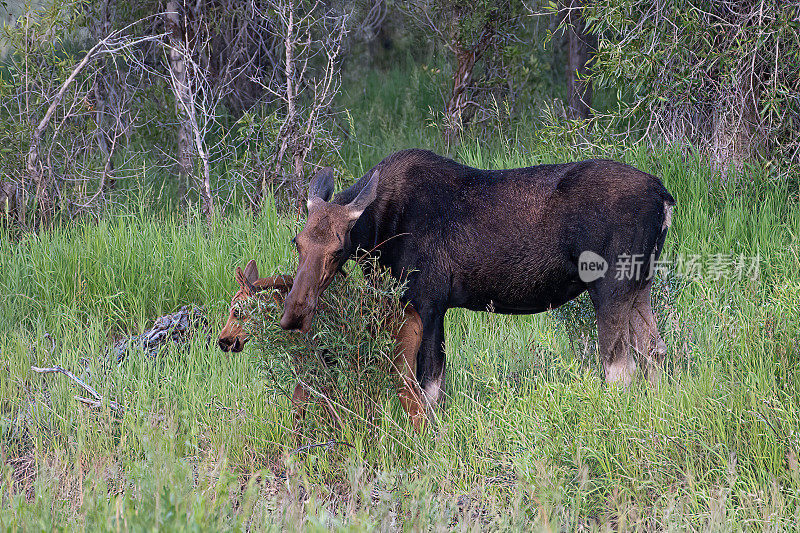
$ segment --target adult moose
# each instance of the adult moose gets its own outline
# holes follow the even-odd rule
[[[599,350],[607,381],[629,385],[636,369],[636,355],[649,366],[659,364],[666,352],[650,306],[650,267],[662,249],[675,201],[658,178],[618,162],[598,160],[495,171],[475,169],[424,150],[407,150],[390,155],[350,187],[333,197],[333,169],[322,169],[309,184],[307,224],[294,240],[299,254],[299,264],[292,288],[286,298],[281,327],[309,331],[320,295],[337,271],[360,249],[376,255],[379,263],[408,284],[403,298],[418,312],[422,322],[422,338],[416,360],[415,375],[429,405],[434,405],[440,397],[445,367],[444,312],[454,307],[518,314],[536,313],[557,307],[588,290],[597,314]],[[638,267],[628,271],[582,272],[580,263],[582,254],[610,267],[627,261]]]

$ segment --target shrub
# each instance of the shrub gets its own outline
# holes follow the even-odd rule
[[[691,143],[705,150],[713,161],[726,168],[732,162],[738,167],[751,158],[773,160],[783,164],[800,164],[800,79],[797,72],[800,55],[800,34],[798,26],[798,3],[777,0],[730,2],[713,2],[709,0],[682,0],[674,2],[652,2],[648,0],[593,0],[586,3],[585,17],[590,30],[600,38],[592,67],[592,79],[599,86],[616,90],[623,103],[619,119],[640,121],[649,137]]]
[[[340,420],[349,415],[357,421],[369,424],[377,414],[375,408],[387,400],[386,391],[394,391],[390,378],[390,363],[394,347],[390,326],[402,320],[404,304],[399,299],[404,287],[370,259],[362,259],[351,271],[342,276],[337,276],[320,297],[319,305],[311,330],[306,334],[284,331],[279,324],[283,309],[268,292],[242,303],[243,310],[250,318],[248,329],[251,340],[262,353],[267,385],[274,393],[291,398],[296,383],[303,383],[312,399],[316,398],[335,412]],[[313,401],[309,405],[305,424],[330,429],[332,420],[324,416],[314,416]]]

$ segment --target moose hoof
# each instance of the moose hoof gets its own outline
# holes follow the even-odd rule
[[[630,358],[619,358],[605,365],[605,380],[607,384],[619,385],[625,388],[629,387],[632,382],[636,367],[635,359]]]

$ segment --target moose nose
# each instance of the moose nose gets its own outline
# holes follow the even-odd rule
[[[300,326],[301,321],[299,317],[290,317],[285,311],[280,321],[280,325],[282,329],[291,331],[298,330]]]
[[[218,344],[220,348],[223,352],[227,352],[230,351],[231,345],[233,344],[229,339],[225,338],[219,338],[218,340]]]

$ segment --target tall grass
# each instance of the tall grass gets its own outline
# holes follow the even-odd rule
[[[453,310],[446,316],[447,397],[434,428],[417,435],[409,430],[397,400],[392,398],[367,432],[353,430],[364,421],[346,423],[337,438],[352,445],[296,449],[287,400],[268,391],[260,362],[268,353],[225,354],[196,337],[187,351],[169,350],[154,361],[135,353],[122,365],[104,371],[98,360],[113,340],[149,328],[154,318],[186,304],[204,305],[218,329],[235,288],[233,269],[254,257],[263,275],[293,262],[289,240],[299,224],[268,208],[258,217],[233,213],[208,227],[198,214],[152,213],[143,200],[96,222],[77,222],[20,238],[0,230],[0,430],[4,464],[0,526],[45,529],[72,523],[86,529],[374,529],[448,527],[575,529],[598,527],[737,530],[792,528],[800,517],[800,396],[798,389],[800,307],[799,210],[790,185],[763,169],[750,169],[735,179],[722,180],[682,150],[632,148],[608,154],[661,177],[679,202],[663,256],[739,254],[761,257],[758,280],[701,277],[658,305],[670,362],[658,388],[637,383],[626,391],[604,385],[591,351],[577,351],[566,334],[571,326],[553,315],[508,316]],[[421,77],[406,84],[408,93],[376,92],[397,108],[355,125],[358,141],[345,146],[347,171],[357,177],[388,152],[412,145],[437,147],[420,128],[425,112],[409,94],[435,95]],[[485,168],[518,167],[585,156],[569,146],[540,144],[521,134],[505,141],[466,140],[454,155],[464,163]],[[32,374],[33,364],[83,369],[104,397],[125,404],[124,413],[82,407],[72,398],[77,389],[65,378]]]

